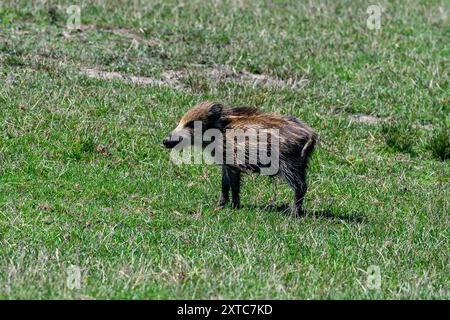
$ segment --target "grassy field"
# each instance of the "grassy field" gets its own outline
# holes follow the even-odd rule
[[[450,7],[447,1],[382,1],[381,30],[371,30],[366,26],[368,1],[187,1],[93,1],[63,2],[0,1],[0,299],[23,298],[149,299],[160,298],[268,298],[309,299],[426,298],[449,299],[450,97],[449,91]],[[298,220],[278,209],[291,203],[291,190],[282,182],[248,174],[244,180],[241,210],[215,209],[219,199],[220,167],[203,165],[179,166],[172,163],[161,142],[191,105],[209,99],[235,106],[253,106],[303,119],[319,132],[322,139],[312,159],[308,178],[310,187],[305,202],[306,216]],[[69,31],[67,9],[71,4],[80,5],[81,27]],[[81,276],[79,286],[72,283],[78,269]]]

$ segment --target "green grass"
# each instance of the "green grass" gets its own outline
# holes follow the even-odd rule
[[[66,9],[72,2],[47,2],[43,7],[28,1],[3,1],[0,14],[0,298],[188,298],[348,298],[355,299],[380,298],[449,299],[449,225],[450,167],[448,158],[449,96],[449,4],[445,1],[383,1],[382,29],[377,31],[366,28],[366,1],[327,1],[313,5],[297,1],[181,1],[154,1],[139,7],[111,2],[82,1],[81,22],[92,27],[70,33],[65,29]],[[210,98],[231,105],[249,105],[303,119],[321,134],[322,140],[315,153],[309,171],[310,188],[305,201],[306,217],[297,219],[273,209],[291,203],[292,195],[286,184],[257,176],[246,176],[242,192],[242,210],[215,210],[219,198],[220,168],[210,165],[175,166],[161,142],[191,105]],[[172,69],[188,73],[179,86],[144,86],[118,80],[93,79],[79,73],[85,67],[155,78]],[[204,71],[220,67],[270,76],[284,81],[305,79],[302,87],[274,87],[213,79]],[[72,264],[81,267],[82,281],[80,290],[67,287],[67,270]],[[367,280],[367,269],[373,264],[381,270],[381,288],[371,290]],[[378,120],[371,124],[352,120],[355,115],[371,115]],[[138,38],[141,45],[133,47],[130,36],[116,31],[121,29]]]

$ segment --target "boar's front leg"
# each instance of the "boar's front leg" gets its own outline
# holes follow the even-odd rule
[[[224,164],[222,167],[222,183],[221,196],[219,204],[219,207],[223,208],[228,202],[229,198],[230,184],[230,179],[228,175],[228,170],[226,166]]]
[[[237,210],[240,206],[240,183],[241,177],[240,179],[241,174],[240,172],[226,165],[222,165],[222,189],[221,196],[219,204],[220,207],[224,207],[229,199],[229,194],[230,188],[232,195],[232,207]]]
[[[239,194],[241,190],[241,173],[240,171],[229,166],[224,165],[226,166],[223,166],[230,185],[231,191],[231,202],[233,209],[238,209],[241,205]]]
[[[240,171],[235,170],[230,168],[228,168],[228,176],[230,180],[231,191],[232,195],[232,206],[235,210],[240,208],[240,189],[241,175]]]

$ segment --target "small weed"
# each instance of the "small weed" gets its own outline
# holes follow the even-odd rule
[[[412,155],[416,154],[414,150],[414,141],[416,140],[415,133],[409,125],[396,123],[384,123],[381,130],[387,146],[396,152],[407,153]]]
[[[433,135],[429,142],[429,147],[434,157],[442,161],[449,160],[450,158],[450,131],[448,127],[443,126],[433,132]]]

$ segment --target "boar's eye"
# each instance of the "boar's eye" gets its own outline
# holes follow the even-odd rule
[[[194,121],[192,121],[188,122],[185,126],[186,128],[190,128],[193,129],[194,127]]]

